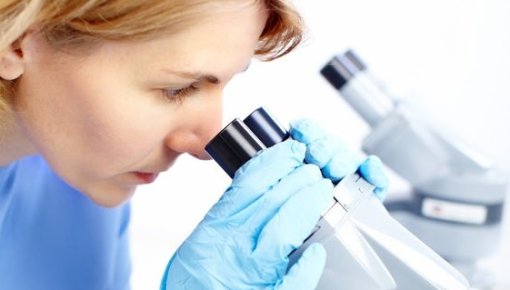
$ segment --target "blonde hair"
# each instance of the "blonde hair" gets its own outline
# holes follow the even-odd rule
[[[0,0],[0,55],[21,37],[30,27],[35,26],[45,37],[50,44],[61,49],[72,51],[89,48],[103,40],[132,40],[155,37],[164,33],[172,33],[181,29],[216,10],[223,9],[227,3],[240,5],[240,0],[224,1],[198,0],[45,0]],[[268,61],[282,56],[293,50],[302,41],[302,21],[297,13],[286,0],[247,0],[245,4],[264,4],[269,14],[265,27],[259,39],[258,47],[255,53],[260,59]],[[0,78],[0,129],[3,125],[2,117],[9,109],[8,99],[12,97],[15,81],[8,81]]]

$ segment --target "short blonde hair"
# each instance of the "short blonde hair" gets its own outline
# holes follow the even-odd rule
[[[77,49],[90,47],[102,40],[132,40],[155,37],[164,33],[171,33],[177,31],[215,10],[225,9],[226,5],[243,5],[264,4],[269,14],[266,25],[259,39],[259,43],[255,53],[260,58],[267,61],[280,57],[290,52],[301,42],[303,33],[302,20],[287,0],[223,0],[219,1],[205,0],[51,0],[1,0],[0,5],[0,55],[23,35],[27,29],[35,25],[45,37],[50,45],[60,48],[70,48],[70,52]],[[8,98],[12,97],[15,81],[0,80],[0,128],[2,124],[2,117],[9,108]]]

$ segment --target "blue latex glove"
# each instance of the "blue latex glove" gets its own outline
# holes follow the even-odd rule
[[[303,240],[308,236],[323,213],[331,203],[333,194],[333,186],[331,181],[323,177],[319,168],[312,164],[304,164],[306,146],[294,140],[287,140],[263,151],[254,157],[236,172],[232,184],[176,252],[170,261],[160,289],[276,289],[280,290],[315,289],[325,265],[326,253],[322,245],[318,244],[311,245],[296,264],[287,272],[289,254],[302,244]]]
[[[388,179],[384,172],[383,165],[380,159],[373,155],[366,157],[361,154],[351,151],[334,136],[326,134],[325,130],[314,121],[307,119],[301,119],[291,123],[290,133],[292,138],[307,145],[307,150],[305,159],[307,163],[314,164],[320,167],[324,176],[330,179],[334,182],[337,182],[347,175],[357,172],[369,182],[377,188],[373,191],[382,201],[385,197],[388,185]]]

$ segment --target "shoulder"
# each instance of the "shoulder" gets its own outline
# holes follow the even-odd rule
[[[6,165],[0,167],[0,209],[6,210],[12,203],[16,199],[27,200],[37,196],[38,189],[42,189],[41,182],[44,182],[43,172],[47,171],[48,167],[41,157],[37,156],[32,156],[17,160]]]
[[[48,166],[40,156],[36,155],[17,160],[6,165],[0,166],[0,188],[3,188],[11,183],[15,180],[19,178],[28,177],[34,177],[43,172],[49,170]]]
[[[0,271],[0,280],[3,285],[17,285],[9,288],[40,289],[76,289],[78,283],[80,289],[127,289],[131,267],[128,243],[129,204],[114,208],[104,208],[96,205],[82,194],[68,185],[55,174],[45,160],[39,156],[32,156],[12,163],[0,168],[0,257],[0,268],[7,271]],[[23,279],[28,270],[33,274],[30,279]]]
[[[45,160],[45,159],[38,155],[34,155],[20,159],[5,166],[0,169],[0,206],[17,205],[26,208],[29,204],[33,207],[41,207],[52,202],[48,199],[53,195],[60,195],[65,196],[70,194],[74,195],[78,195],[74,189],[69,186],[56,175]]]

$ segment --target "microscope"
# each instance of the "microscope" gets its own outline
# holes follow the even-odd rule
[[[321,243],[327,251],[327,259],[324,271],[316,289],[325,290],[344,290],[361,289],[365,290],[396,289],[430,290],[434,289],[465,290],[470,288],[468,281],[452,266],[393,218],[373,192],[375,188],[356,172],[343,178],[334,188],[334,196],[328,209],[323,212],[315,227],[300,247],[289,254],[289,269],[298,260],[305,249],[313,243]],[[242,120],[236,119],[231,122],[206,145],[205,150],[224,170],[230,177],[234,177],[236,171],[260,151],[286,140],[290,136],[285,128],[264,108],[259,108]]]
[[[459,270],[469,279],[473,286],[484,288],[490,287],[491,282],[477,272],[477,261],[494,253],[499,241],[507,184],[506,175],[482,155],[461,141],[428,123],[403,102],[391,96],[370,73],[365,64],[351,49],[332,58],[321,70],[321,74],[347,102],[368,124],[371,128],[362,145],[364,152],[376,155],[382,159],[383,163],[405,180],[411,186],[411,192],[405,198],[391,198],[391,193],[384,205],[392,216],[407,228],[417,237]]]

